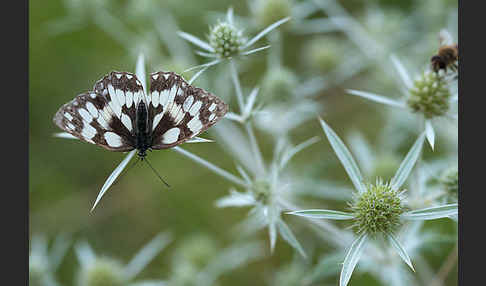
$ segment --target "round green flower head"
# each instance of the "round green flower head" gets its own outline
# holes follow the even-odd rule
[[[182,265],[188,264],[196,269],[200,270],[204,268],[211,259],[215,256],[218,251],[218,247],[215,241],[209,236],[205,234],[195,234],[184,240],[181,245],[177,249],[174,255],[174,265],[178,267]]]
[[[277,68],[273,68],[268,71],[264,77],[263,82],[262,89],[262,93],[265,97],[273,99],[284,100],[288,99],[293,96],[293,92],[298,82],[297,77],[291,70],[281,67]]]
[[[335,68],[340,62],[343,51],[343,45],[345,45],[342,40],[338,39],[334,37],[318,37],[308,42],[305,48],[304,59],[308,65],[322,73],[328,72]]]
[[[120,286],[125,285],[125,279],[122,265],[119,262],[109,258],[97,258],[93,264],[86,267],[82,269],[79,278],[78,286]]]
[[[355,225],[357,228],[359,234],[364,233],[372,235],[379,233],[392,233],[401,225],[400,216],[405,210],[402,204],[400,194],[397,190],[393,190],[388,183],[384,183],[380,180],[378,180],[374,185],[369,184],[366,191],[357,197],[351,207],[355,218]]]
[[[227,22],[220,22],[210,30],[209,39],[210,44],[214,49],[217,55],[221,58],[226,58],[231,57],[239,53],[240,48],[246,41],[241,30],[238,29],[233,25]]]
[[[458,171],[457,167],[452,167],[447,169],[446,169],[443,173],[440,179],[440,182],[446,192],[452,199],[457,201],[458,191]]]
[[[427,118],[444,115],[449,109],[449,100],[451,96],[450,92],[447,86],[447,83],[441,75],[437,73],[429,71],[425,71],[422,76],[414,81],[414,85],[410,90],[410,96],[407,102],[410,108],[415,112],[420,112]]]
[[[256,181],[253,185],[251,189],[256,199],[266,205],[269,201],[271,193],[271,188],[270,184],[266,181]]]
[[[257,21],[261,28],[266,27],[284,18],[291,16],[292,4],[290,0],[259,0],[256,4],[255,14]],[[285,23],[282,27],[286,27]]]

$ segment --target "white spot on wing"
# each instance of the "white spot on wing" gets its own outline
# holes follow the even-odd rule
[[[122,138],[118,135],[116,133],[110,132],[105,132],[104,137],[107,143],[110,147],[118,147],[122,146]]]
[[[74,130],[75,128],[75,127],[72,123],[68,123],[67,126],[69,130]]]
[[[93,118],[97,118],[98,116],[98,111],[94,105],[90,102],[87,102],[86,105],[86,107],[89,112],[92,116]]]
[[[125,95],[123,91],[124,90],[118,89],[116,91],[118,102],[120,105],[121,106],[125,105]]]
[[[214,113],[209,116],[209,121],[212,121],[215,117],[216,116]]]
[[[70,122],[73,118],[72,115],[67,112],[64,113],[65,118],[67,118]]]
[[[119,80],[121,78],[122,74],[116,73],[115,75]]]
[[[202,105],[202,102],[200,101],[198,101],[190,108],[189,112],[191,116],[193,116],[197,113],[198,113]]]
[[[88,123],[90,123],[92,121],[93,117],[91,115],[86,109],[80,108],[78,111],[80,115],[83,119],[85,121]]]
[[[162,143],[167,144],[171,144],[177,141],[178,138],[180,133],[180,129],[176,127],[170,129],[164,133],[162,139]]]
[[[130,131],[132,131],[132,123],[130,117],[124,113],[122,113],[121,120],[124,126]]]
[[[91,93],[90,96],[93,100],[94,99],[96,98],[96,94],[95,93]]]
[[[133,77],[132,75],[128,74],[126,74],[127,78],[130,79]]]
[[[199,132],[200,131],[202,127],[202,123],[199,119],[198,116],[196,116],[190,120],[187,125],[187,126],[190,130],[192,132],[195,134]]]
[[[165,108],[165,107],[167,104],[168,99],[169,95],[169,90],[165,89],[160,92],[160,98],[159,100],[161,105]]]
[[[190,108],[192,105],[194,98],[193,96],[188,96],[184,102],[183,105],[183,110],[187,112]]]
[[[212,103],[208,110],[211,112],[216,108],[216,104],[214,103]]]
[[[125,95],[126,103],[127,108],[130,108],[132,104],[133,100],[133,92],[129,91],[127,91]]]
[[[160,93],[158,91],[154,91],[151,96],[152,98],[152,105],[156,108],[159,104],[159,99]]]
[[[97,133],[95,128],[89,124],[85,124],[82,129],[81,134],[84,138],[91,139],[97,134],[95,133]]]
[[[163,116],[163,113],[162,112],[154,116],[153,123],[153,125],[152,130],[156,130],[155,129]]]

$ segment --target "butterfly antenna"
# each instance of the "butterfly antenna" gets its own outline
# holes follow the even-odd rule
[[[148,165],[158,177],[167,187],[168,188],[170,188],[170,186],[158,173],[152,166],[148,160],[146,159],[148,158],[143,159],[146,161]]]
[[[123,172],[123,174],[117,178],[116,182],[111,186],[113,186],[117,184],[125,174],[127,174],[129,170],[130,170],[140,161],[140,157],[138,157],[134,164],[133,164]]]

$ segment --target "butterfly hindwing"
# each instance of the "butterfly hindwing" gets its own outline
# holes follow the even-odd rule
[[[57,112],[54,118],[54,123],[60,128],[83,141],[101,146],[106,149],[113,151],[128,151],[134,149],[131,136],[125,132],[120,133],[116,128],[122,124],[118,119],[107,113],[105,108],[107,104],[106,99],[101,95],[94,92],[89,92],[78,95],[71,101],[62,106]]]
[[[150,94],[146,100],[150,102],[148,110],[150,119],[149,126],[152,126],[152,149],[163,149],[172,147],[182,143],[187,140],[198,135],[206,130],[224,116],[228,109],[228,107],[222,100],[200,88],[196,88],[190,85],[180,76],[172,72],[157,72],[150,75]]]

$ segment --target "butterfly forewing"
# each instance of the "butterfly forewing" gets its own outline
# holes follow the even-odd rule
[[[162,149],[169,148],[182,143],[187,140],[198,135],[206,130],[224,116],[228,109],[228,107],[223,101],[211,94],[199,88],[192,87],[180,76],[172,72],[157,72],[150,75],[150,92],[147,98],[149,118],[149,124],[152,128],[152,149]]]
[[[77,96],[71,101],[65,104],[59,109],[54,117],[54,121],[56,125],[65,131],[86,142],[98,145],[106,149],[113,151],[128,151],[134,149],[131,137],[125,130],[121,132],[115,128],[121,124],[118,118],[112,116],[106,109],[107,103],[105,98],[101,95],[94,92],[89,92]]]

